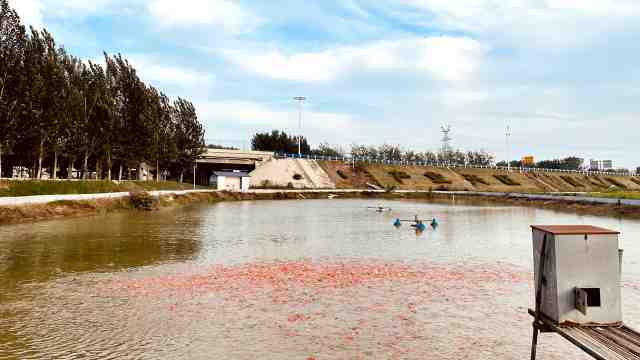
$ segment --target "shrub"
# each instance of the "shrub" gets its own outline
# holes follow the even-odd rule
[[[294,189],[294,186],[292,182],[288,182],[286,188],[289,189]]]
[[[297,173],[293,175],[293,179],[297,181],[302,180],[303,176],[300,174]]]
[[[610,177],[606,177],[605,180],[609,182],[611,184],[615,186],[626,190],[627,186],[621,183],[615,179]]]
[[[337,172],[338,176],[344,180],[348,180],[349,178],[347,174],[346,174],[341,170],[337,170]]]
[[[566,182],[574,187],[583,187],[583,184],[579,183],[577,180],[570,176],[562,175],[559,177]]]
[[[453,182],[442,175],[438,173],[428,171],[424,173],[424,176],[428,178],[435,184],[450,184]]]
[[[494,177],[495,178],[503,184],[509,186],[517,186],[521,185],[521,184],[511,179],[509,176],[505,175],[493,175]]]
[[[389,173],[394,179],[395,181],[401,184],[402,184],[404,179],[410,179],[411,177],[410,175],[403,171],[400,171],[394,170],[389,172]]]
[[[133,208],[148,211],[154,210],[158,208],[158,199],[152,196],[148,192],[142,191],[138,192],[131,192],[129,198],[130,203]]]
[[[476,184],[490,185],[489,183],[480,177],[476,175],[468,174],[462,174],[463,177],[474,186],[478,185]]]

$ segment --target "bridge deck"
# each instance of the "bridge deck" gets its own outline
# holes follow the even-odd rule
[[[624,325],[616,326],[570,326],[558,325],[544,316],[541,316],[542,325],[546,332],[553,332],[557,333],[594,358],[600,360],[640,360],[640,333]],[[529,309],[529,314],[535,317],[535,311]]]

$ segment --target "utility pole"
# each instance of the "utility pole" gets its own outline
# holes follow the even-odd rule
[[[307,98],[302,96],[298,96],[293,98],[293,99],[297,101],[299,106],[299,112],[298,116],[299,124],[298,147],[298,156],[301,157],[301,146],[302,126],[302,118],[303,104],[306,99]]]
[[[507,124],[505,136],[506,145],[507,161],[507,169],[509,173],[511,171],[510,162],[511,164],[510,155],[510,135],[511,137],[510,125]]]
[[[197,163],[194,163],[193,172],[193,188],[195,191],[196,187],[196,177],[197,167]]]

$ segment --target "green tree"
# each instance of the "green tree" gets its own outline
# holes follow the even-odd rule
[[[2,158],[4,152],[10,151],[10,145],[15,141],[17,126],[16,121],[21,110],[22,102],[21,92],[22,86],[26,83],[23,72],[23,63],[26,44],[26,32],[16,11],[10,8],[7,0],[0,0],[0,177],[3,176]]]
[[[317,147],[319,148],[311,150],[311,154],[313,155],[329,157],[343,157],[344,155],[344,150],[337,147],[333,147],[331,146],[327,143],[322,143]]]
[[[205,151],[204,136],[204,130],[202,124],[198,122],[197,114],[194,105],[186,100],[179,98],[174,103],[175,140],[176,150],[176,161],[180,170],[180,182],[184,182],[184,174],[186,169],[195,163],[196,159]]]
[[[258,151],[270,151],[278,153],[294,154],[298,154],[298,137],[288,135],[286,132],[277,130],[272,130],[272,132],[258,133],[254,135],[251,142],[252,144],[252,149]],[[301,136],[300,141],[301,154],[310,154],[311,149],[306,138]]]

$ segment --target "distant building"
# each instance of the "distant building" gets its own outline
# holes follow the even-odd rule
[[[611,160],[600,160],[592,159],[590,160],[589,169],[591,170],[604,171],[613,169],[613,161]]]
[[[535,164],[535,160],[534,156],[523,156],[521,160],[523,166],[532,166]]]
[[[251,179],[249,174],[245,172],[238,171],[228,172],[218,171],[214,171],[210,177],[209,180],[210,185],[218,190],[235,191],[233,192],[242,191],[248,191],[250,188]]]

